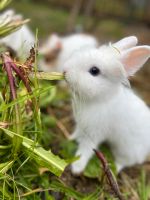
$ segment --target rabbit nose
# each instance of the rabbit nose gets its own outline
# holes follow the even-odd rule
[[[64,71],[63,73],[64,77],[66,75],[66,71]]]

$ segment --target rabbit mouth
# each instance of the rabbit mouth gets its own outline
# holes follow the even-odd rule
[[[66,71],[63,72],[64,79],[69,86],[70,88],[72,84],[73,85],[72,83],[71,85],[71,81],[69,77],[70,76],[68,76]]]

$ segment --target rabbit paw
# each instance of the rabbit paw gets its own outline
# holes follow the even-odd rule
[[[71,170],[73,174],[78,175],[82,173],[85,167],[85,162],[82,162],[82,160],[79,160],[77,161],[71,165]]]
[[[120,173],[124,166],[118,163],[116,163],[116,167],[117,173]]]

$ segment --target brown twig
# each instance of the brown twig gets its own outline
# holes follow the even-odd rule
[[[65,138],[69,139],[70,135],[68,131],[61,121],[58,120],[55,115],[53,111],[51,110],[53,109],[48,108],[47,111],[48,109],[48,113],[51,113],[49,114],[55,118],[57,127],[60,129],[63,134],[64,134]]]
[[[23,82],[25,86],[26,87],[28,92],[31,93],[32,93],[31,87],[30,87],[28,79],[24,74],[21,69],[17,67],[13,60],[6,54],[2,54],[2,55],[4,62],[4,66],[8,66],[12,69],[10,70],[14,70],[15,72],[20,78]]]
[[[18,63],[19,67],[17,65],[11,58],[11,57],[6,54],[2,54],[2,57],[6,59],[3,59],[5,64],[6,65],[10,66],[10,70],[15,72],[20,79],[21,79],[25,86],[29,94],[32,94],[32,90],[30,85],[30,81],[27,75],[28,75],[28,72],[31,71],[31,65],[27,64],[29,65],[25,67],[27,67],[26,70],[23,68],[21,68],[21,64],[20,66]],[[34,106],[36,105],[36,100],[34,96],[31,100],[32,100],[32,102],[28,101],[29,102],[29,106],[30,104],[33,108],[35,107],[36,108],[36,112],[38,112],[38,108]]]
[[[23,71],[19,69],[14,63],[14,62],[11,61],[11,66],[12,68],[20,78],[23,82],[24,84],[27,89],[28,93],[31,94],[32,92],[32,90],[29,84],[29,80],[28,79],[22,72]]]
[[[70,134],[69,133],[66,128],[61,122],[62,121],[60,121],[55,118],[56,119],[56,123],[58,127],[62,132],[67,139],[69,139]]]
[[[7,61],[9,60],[9,56],[6,54],[2,54],[2,56],[1,56],[3,60],[4,64],[4,68],[7,74],[9,82],[11,96],[12,100],[15,100],[17,97],[15,86],[15,83],[14,78],[12,73],[11,64]]]
[[[108,163],[102,152],[98,151],[94,149],[94,151],[99,160],[101,161],[103,169],[105,173],[109,184],[114,192],[116,196],[119,200],[124,200],[124,198],[122,196],[118,186],[117,181],[116,181],[110,168],[109,167]]]

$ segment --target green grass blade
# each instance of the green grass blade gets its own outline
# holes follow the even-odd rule
[[[141,200],[149,200],[150,196],[150,186],[146,181],[146,175],[144,171],[143,172],[142,170],[141,175],[138,185],[138,191],[140,199]]]
[[[99,200],[100,196],[101,191],[102,193],[103,188],[101,187],[102,188],[97,188],[96,191],[95,191],[92,193],[88,195],[84,198],[82,199],[85,200]]]
[[[0,112],[2,112],[7,109],[19,103],[21,103],[33,98],[33,97],[37,97],[41,96],[41,95],[49,90],[53,89],[55,87],[53,86],[48,86],[44,88],[39,88],[33,91],[34,92],[30,95],[28,94],[21,96],[17,99],[13,101],[10,102],[12,103],[2,104],[1,104],[0,108]]]
[[[7,188],[5,186],[5,180],[3,183],[3,186],[0,186],[0,199],[3,200],[11,200],[12,199],[12,195],[11,192],[9,192]]]
[[[55,191],[61,192],[66,194],[67,197],[73,198],[77,200],[82,200],[84,199],[84,195],[74,190],[73,188],[66,186],[62,183],[58,181],[54,181],[50,183],[50,188]]]
[[[64,75],[62,73],[54,72],[36,72],[36,75],[35,74],[35,73],[30,73],[30,77],[34,78],[36,76],[37,80],[38,79],[47,80],[64,80]]]
[[[1,0],[0,5],[0,10],[4,9],[11,1],[12,0]]]
[[[9,137],[13,138],[15,136],[19,136],[17,137],[22,138],[22,145],[32,158],[39,162],[41,166],[45,166],[46,167],[53,173],[58,176],[60,176],[64,170],[67,165],[67,162],[64,160],[55,155],[50,151],[47,151],[41,147],[37,142],[36,145],[34,141],[22,136],[15,133],[9,130],[1,128]]]
[[[4,37],[12,33],[13,32],[14,32],[19,29],[22,25],[28,22],[29,20],[28,19],[23,21],[18,22],[14,23],[16,22],[11,22],[7,23],[3,22],[0,22],[0,38],[3,37]]]
[[[0,172],[1,174],[5,174],[12,166],[14,162],[15,161],[8,161],[10,162],[1,163],[0,166]]]

